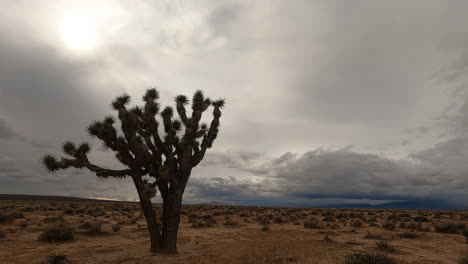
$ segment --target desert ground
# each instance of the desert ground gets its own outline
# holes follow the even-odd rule
[[[274,263],[346,263],[347,256],[361,252],[386,255],[397,263],[462,263],[460,257],[468,251],[468,245],[463,233],[468,223],[468,212],[399,210],[306,208],[256,207],[201,205],[184,205],[178,242],[179,255],[152,255],[149,250],[149,239],[144,218],[137,203],[110,202],[52,201],[6,201],[0,201],[0,264],[49,263],[49,256],[66,256],[69,262],[62,263],[103,264],[187,263],[265,264]],[[73,240],[63,241],[47,241],[43,234],[46,229],[59,224],[67,225],[73,231]]]

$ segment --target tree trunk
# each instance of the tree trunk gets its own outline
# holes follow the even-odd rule
[[[180,222],[181,204],[182,199],[181,195],[176,192],[170,192],[167,197],[163,201],[163,211],[162,234],[162,248],[165,253],[172,254],[177,254],[177,236]]]
[[[145,189],[142,179],[138,176],[133,177],[133,178],[139,197],[142,210],[146,219],[151,245],[151,252],[154,253],[159,252],[162,247],[161,226],[158,222],[156,214],[151,201],[151,198],[146,195],[145,196],[144,187]]]

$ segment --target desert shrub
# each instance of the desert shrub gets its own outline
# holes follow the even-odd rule
[[[309,218],[309,219],[304,221],[304,228],[320,228],[320,226],[319,221],[315,218]]]
[[[382,236],[377,234],[373,234],[368,231],[368,232],[364,237],[364,239],[376,239],[380,240],[384,238]]]
[[[361,252],[355,252],[346,256],[343,263],[346,264],[396,264],[397,262],[393,259],[385,255],[377,253]]]
[[[465,228],[463,232],[463,236],[465,237],[466,241],[467,244],[468,242],[468,228]]]
[[[112,227],[113,232],[117,232],[120,231],[120,225],[118,224],[113,224]]]
[[[261,231],[266,232],[267,230],[268,232],[270,228],[269,225],[263,225],[261,229]]]
[[[16,211],[11,211],[13,212],[5,213],[0,213],[0,224],[2,223],[6,223],[12,221],[14,219],[24,218],[24,216],[22,212]]]
[[[24,216],[22,212],[18,211],[13,211],[7,214],[9,215],[9,216],[14,219],[24,218]]]
[[[87,233],[90,234],[101,234],[102,232],[102,226],[101,222],[97,221],[93,221],[91,222],[86,222],[83,224],[79,226],[79,228],[86,229]]]
[[[304,259],[292,254],[286,250],[274,247],[272,251],[267,252],[261,251],[262,252],[257,251],[247,256],[243,257],[242,263],[247,264],[288,264],[305,263]]]
[[[417,238],[417,234],[416,233],[408,232],[404,232],[406,233],[402,233],[398,235],[402,238],[411,239],[415,239]]]
[[[387,220],[392,221],[396,221],[400,220],[400,217],[394,214],[387,216]]]
[[[211,227],[215,225],[216,224],[216,220],[213,216],[209,215],[204,215],[202,218],[204,222],[205,225],[209,227]]]
[[[25,228],[28,227],[28,222],[25,220],[24,220],[20,222],[19,225],[21,228]]]
[[[429,222],[429,219],[427,217],[423,216],[415,216],[417,217],[413,217],[413,220],[416,222]]]
[[[195,213],[190,213],[188,216],[188,223],[193,223],[197,221],[199,217],[199,215]]]
[[[206,227],[205,223],[201,220],[197,220],[193,222],[192,221],[192,226],[193,228],[197,228]]]
[[[394,225],[396,224],[390,221],[385,221],[383,225],[382,224],[382,228],[386,229],[387,230],[391,231],[395,230],[396,226]]]
[[[463,223],[457,223],[450,221],[442,221],[434,224],[434,227],[436,232],[445,233],[458,233],[465,229],[465,224]]]
[[[457,264],[468,264],[468,251],[466,252],[461,256],[459,258],[457,261]]]
[[[247,217],[250,216],[246,213],[240,213],[239,216],[242,217]]]
[[[323,219],[324,222],[334,222],[335,220],[335,218],[331,215],[326,215]]]
[[[354,212],[350,212],[349,214],[349,218],[357,218],[358,216],[358,214]]]
[[[283,218],[281,217],[283,216],[275,216],[273,220],[275,224],[276,223],[286,223],[287,221]]]
[[[60,222],[51,225],[47,227],[45,231],[38,237],[38,240],[42,242],[64,241],[75,239],[74,238],[74,228],[70,225],[66,223],[62,222]]]
[[[4,231],[0,230],[0,239],[5,239],[6,237],[6,235]]]
[[[0,224],[3,223],[5,223],[11,221],[12,219],[10,215],[4,213],[0,213]]]
[[[359,228],[363,226],[363,225],[362,221],[358,220],[356,220],[352,222],[351,225],[351,226],[355,228]]]
[[[227,219],[225,223],[224,224],[224,225],[231,226],[237,226],[238,224],[239,223],[231,219]]]
[[[95,209],[90,207],[91,208],[87,208],[85,212],[86,214],[91,215],[95,213]]]
[[[379,250],[382,250],[389,253],[393,253],[397,250],[394,247],[389,244],[388,244],[387,240],[381,239],[380,240],[376,242],[376,245]]]
[[[64,213],[69,215],[74,213],[74,209],[70,207],[68,208],[67,208],[64,210],[63,211]]]
[[[338,219],[342,219],[347,217],[347,214],[345,213],[342,212],[338,213],[335,217]]]
[[[45,218],[43,220],[44,223],[50,223],[59,222],[63,221],[63,215],[59,214],[61,215],[52,216],[48,216]]]
[[[71,263],[65,255],[53,255],[46,257],[46,259],[40,264],[69,264]]]
[[[203,215],[200,219],[194,220],[192,223],[192,227],[196,228],[207,227],[212,227],[216,224],[216,220],[213,216],[209,215]],[[225,222],[230,221],[232,221],[229,219]]]
[[[407,229],[418,230],[422,228],[422,224],[419,222],[415,223],[417,222],[407,221],[409,222],[404,222],[400,223],[399,227],[405,229]]]
[[[257,216],[257,220],[260,224],[264,225],[266,225],[270,224],[270,222],[268,218],[263,216],[259,216],[258,218]]]
[[[36,209],[34,207],[30,206],[24,206],[20,209],[24,212],[32,212]]]

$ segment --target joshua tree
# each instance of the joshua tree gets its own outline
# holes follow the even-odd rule
[[[130,101],[130,96],[126,94],[119,96],[112,101],[111,106],[118,114],[122,135],[114,126],[116,120],[111,116],[105,117],[103,121],[94,121],[87,129],[88,133],[102,141],[105,147],[115,152],[117,159],[127,168],[119,170],[102,168],[90,162],[87,156],[90,150],[90,146],[87,142],[76,145],[70,141],[63,143],[63,151],[68,157],[62,157],[58,159],[50,155],[43,156],[42,161],[48,170],[52,172],[69,168],[83,168],[91,171],[101,178],[121,178],[130,177],[133,181],[139,196],[141,207],[147,222],[151,243],[151,252],[177,253],[177,236],[180,219],[182,197],[193,168],[199,164],[207,151],[212,145],[217,136],[220,123],[221,110],[224,105],[224,99],[212,101],[204,96],[202,91],[196,91],[192,100],[192,117],[187,116],[186,106],[189,102],[188,98],[182,94],[175,97],[176,109],[180,120],[173,117],[173,108],[167,107],[160,112],[160,107],[157,101],[160,93],[155,89],[148,89],[143,97],[144,104],[143,108],[136,106],[130,109],[126,108]],[[162,219],[160,223],[152,204],[151,198],[155,197],[158,189],[163,202]],[[201,124],[202,113],[213,105],[213,118],[209,127],[205,124]],[[160,113],[165,135],[160,137],[159,123],[156,117]]]

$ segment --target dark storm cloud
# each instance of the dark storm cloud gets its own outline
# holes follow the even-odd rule
[[[467,143],[459,140],[442,142],[432,148],[413,154],[408,158],[395,160],[387,158],[374,154],[354,152],[345,148],[336,150],[320,148],[303,154],[286,153],[265,163],[253,166],[252,161],[235,163],[231,160],[219,160],[217,166],[231,166],[235,164],[242,170],[252,172],[253,178],[258,177],[264,182],[259,182],[251,179],[242,181],[234,179],[227,180],[229,185],[220,179],[214,180],[215,184],[200,184],[199,180],[195,186],[205,197],[223,196],[227,201],[229,196],[236,197],[250,197],[255,196],[259,199],[270,197],[288,199],[303,198],[301,204],[306,205],[311,203],[313,199],[359,199],[405,201],[417,201],[423,199],[437,199],[459,206],[468,206],[464,190],[468,189],[468,181],[466,177],[468,173],[468,166],[465,161],[467,156]]]

